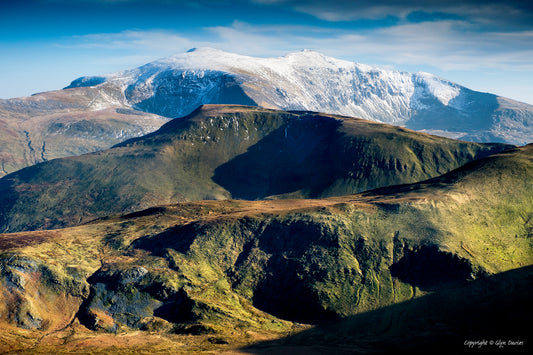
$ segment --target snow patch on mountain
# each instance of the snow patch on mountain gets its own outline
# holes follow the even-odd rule
[[[193,95],[199,98],[195,102],[211,103],[217,94],[217,87],[221,82],[217,76],[232,76],[236,83],[242,84],[245,92],[252,100],[264,102],[276,108],[295,110],[312,110],[360,117],[390,123],[403,124],[411,117],[411,108],[423,108],[427,106],[420,100],[432,95],[445,105],[460,94],[460,87],[426,73],[413,74],[374,68],[367,65],[331,58],[317,52],[306,50],[294,53],[278,58],[257,58],[230,53],[210,48],[202,48],[154,61],[138,68],[106,76],[106,81],[114,83],[122,88],[128,101],[135,106],[146,100],[171,87],[178,89],[170,81],[176,81],[188,86],[187,90],[179,90],[181,95]],[[185,109],[175,106],[172,113],[165,110],[156,113],[177,117],[192,111],[195,107]],[[87,78],[76,80],[80,83],[91,83],[99,81]],[[418,92],[414,89],[416,85],[423,85],[427,92]]]
[[[423,72],[420,72],[415,75],[420,79],[421,82],[425,83],[429,93],[438,99],[442,103],[445,105],[448,105],[452,99],[456,98],[460,93],[460,86],[439,78],[431,74]]]

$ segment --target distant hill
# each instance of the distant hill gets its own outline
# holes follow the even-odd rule
[[[487,93],[477,92],[427,73],[410,73],[387,70],[333,58],[311,51],[292,53],[280,58],[254,58],[207,48],[200,48],[195,50],[158,60],[124,72],[76,79],[64,90],[41,93],[25,98],[0,100],[0,176],[42,161],[106,149],[126,139],[143,135],[155,130],[168,120],[186,116],[203,104],[239,104],[286,110],[315,111],[361,118],[404,127],[442,136],[476,142],[500,142],[521,145],[533,142],[533,106]]]
[[[533,313],[530,300],[532,295],[533,235],[533,144],[476,160],[442,176],[419,183],[382,188],[354,195],[316,199],[245,201],[202,201],[155,207],[125,215],[110,216],[85,225],[57,230],[0,234],[0,352],[84,353],[92,352],[133,353],[192,353],[196,352],[285,353],[421,352],[463,353],[466,341],[480,339],[525,342],[510,349],[520,351],[530,348],[528,328],[523,326]],[[357,120],[357,124],[377,132],[390,127]],[[243,349],[243,345],[280,337],[286,338]],[[19,185],[18,191],[37,189],[38,185]],[[203,119],[196,117],[198,124],[210,122],[206,112]],[[210,111],[224,117],[220,107]],[[152,134],[151,143],[163,137]]]
[[[470,161],[512,147],[504,144],[471,143],[433,136],[388,125],[352,118],[308,112],[288,112],[241,106],[214,106],[202,107],[184,119],[171,121],[154,133],[122,143],[109,150],[85,155],[54,160],[23,169],[0,179],[0,194],[4,200],[0,207],[0,230],[13,231],[70,226],[109,214],[133,211],[156,205],[195,200],[236,198],[241,199],[285,198],[290,197],[314,198],[349,194],[384,186],[416,182],[443,174]]]
[[[170,119],[164,117],[136,110],[112,98],[112,93],[93,88],[82,88],[77,90],[47,92],[24,98],[0,100],[0,177],[30,165],[66,156],[79,155],[108,148],[129,138],[137,137],[152,132]]]

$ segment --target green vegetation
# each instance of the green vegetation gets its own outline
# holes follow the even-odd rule
[[[387,187],[349,196],[301,200],[235,201],[203,201],[164,206],[125,215],[110,216],[81,226],[46,232],[35,231],[1,235],[0,322],[4,350],[67,351],[86,351],[88,346],[100,352],[168,351],[181,352],[229,350],[264,339],[278,338],[308,327],[300,325],[334,321],[331,326],[321,326],[279,342],[264,344],[265,349],[287,346],[316,346],[342,353],[344,345],[373,350],[417,349],[398,341],[411,334],[412,340],[430,348],[443,344],[462,347],[446,340],[485,335],[490,324],[522,314],[501,299],[515,300],[523,308],[531,294],[530,271],[498,274],[533,264],[533,183],[533,144],[477,160],[440,177],[415,184]],[[475,312],[505,305],[492,320]],[[133,333],[144,344],[124,342]],[[38,334],[41,340],[28,344],[27,338]],[[410,319],[429,315],[419,324]],[[379,346],[382,335],[385,348]],[[523,315],[531,314],[529,306]]]
[[[4,198],[0,210],[0,230],[7,232],[72,226],[111,214],[131,212],[158,205],[197,200],[240,198],[253,200],[268,198],[314,198],[345,195],[383,186],[415,182],[441,175],[474,159],[507,149],[509,145],[469,143],[431,136],[395,127],[357,119],[312,113],[268,110],[255,107],[211,105],[203,107],[186,118],[169,122],[158,131],[143,137],[124,142],[109,150],[85,155],[54,160],[27,168],[0,179],[0,195]]]

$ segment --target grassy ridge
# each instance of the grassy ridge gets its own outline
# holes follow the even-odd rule
[[[414,182],[440,175],[469,161],[505,149],[508,145],[469,143],[431,136],[395,127],[357,119],[303,112],[287,112],[261,109],[256,107],[211,105],[203,107],[184,119],[171,121],[158,131],[141,138],[130,140],[109,150],[86,155],[55,160],[27,168],[0,179],[0,192],[4,200],[0,207],[0,230],[11,231],[65,227],[115,213],[136,211],[156,205],[195,200],[236,198],[251,199],[300,197],[305,198],[344,195],[382,186]]]
[[[413,326],[412,340],[420,340],[421,346],[430,348],[457,336],[493,336],[487,330],[487,318],[477,316],[462,324],[449,302],[465,292],[478,297],[480,309],[501,304],[501,296],[522,302],[531,294],[531,285],[523,280],[531,271],[513,273],[512,279],[492,275],[533,264],[532,223],[533,144],[473,162],[443,176],[420,183],[379,189],[360,194],[322,199],[251,201],[206,201],[164,206],[122,216],[112,216],[86,225],[49,232],[25,232],[0,236],[2,305],[1,324],[6,329],[5,342],[13,349],[26,346],[20,331],[13,328],[26,326],[44,339],[37,343],[34,351],[56,349],[85,351],[83,339],[108,339],[97,347],[100,351],[114,351],[127,334],[135,334],[153,344],[153,333],[163,338],[162,343],[176,350],[183,334],[196,334],[183,351],[229,349],[257,340],[259,335],[267,337],[281,336],[301,327],[298,322],[319,323],[354,316],[335,324],[341,327],[339,334],[326,327],[285,340],[283,346],[315,346],[342,351],[343,344],[363,344],[363,350],[417,349],[397,341]],[[64,299],[70,310],[61,322],[49,320],[54,316],[54,301]],[[410,315],[421,316],[433,310],[422,326],[411,323]],[[137,349],[156,349],[156,345],[134,345],[129,349],[122,344],[123,353]],[[274,350],[280,343],[272,343],[251,352]],[[114,343],[104,336],[106,332],[118,333]],[[20,307],[12,309],[9,296],[18,299]],[[370,335],[361,343],[360,329],[366,329]],[[478,304],[464,301],[460,306],[467,310]],[[510,314],[519,318],[522,314],[514,308]],[[15,246],[14,240],[25,241],[24,246]],[[379,346],[381,339],[385,340],[386,349]],[[383,323],[383,319],[392,321],[390,327]]]

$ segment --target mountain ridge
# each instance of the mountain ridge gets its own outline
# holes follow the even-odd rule
[[[183,353],[199,351],[268,353],[272,351],[321,349],[337,353],[353,353],[353,345],[369,351],[448,349],[454,353],[465,349],[465,339],[512,336],[518,341],[527,341],[527,330],[520,321],[531,314],[532,215],[533,144],[486,157],[426,182],[324,199],[249,201],[238,200],[190,202],[156,207],[131,214],[112,215],[80,226],[56,230],[0,234],[0,326],[1,350],[36,353],[97,351],[119,353],[161,352]],[[289,337],[243,350],[243,345],[284,336]],[[406,345],[405,338],[417,341]]]
[[[247,106],[223,105],[205,105],[183,120],[172,120],[153,133],[121,143],[111,149],[81,156],[58,159],[23,169],[0,179],[0,192],[4,197],[4,203],[0,207],[0,224],[4,231],[40,228],[54,228],[71,225],[113,213],[130,212],[155,205],[194,200],[239,198],[253,200],[257,199],[298,197],[302,198],[336,196],[358,192],[378,187],[420,181],[443,174],[471,160],[507,149],[513,146],[502,144],[486,144],[462,142],[365,120],[319,113],[278,111]]]
[[[121,88],[127,101],[136,108],[169,117],[181,117],[189,113],[202,103],[226,103],[255,104],[263,107],[287,110],[308,110],[357,117],[419,130],[429,130],[440,135],[475,141],[507,142],[521,145],[533,141],[533,132],[528,128],[533,121],[533,110],[531,106],[491,94],[476,92],[428,73],[409,73],[382,69],[325,56],[319,52],[311,51],[294,52],[278,58],[257,58],[229,53],[210,48],[203,48],[151,62],[135,69],[119,72],[102,77],[106,81],[101,86],[109,85]],[[217,95],[230,87],[239,92],[228,101],[220,100]],[[182,91],[184,87],[195,90],[192,96]],[[80,85],[72,84],[67,87],[75,87]],[[169,106],[169,101],[176,103]]]
[[[381,69],[337,59],[312,51],[291,53],[279,58],[256,58],[234,54],[212,49],[201,48],[194,51],[161,59],[134,69],[112,74],[75,79],[67,89],[35,94],[30,97],[0,100],[0,176],[46,160],[106,149],[128,138],[141,136],[157,129],[171,118],[181,118],[203,104],[240,104],[279,109],[324,112],[379,121],[450,138],[481,142],[503,142],[520,145],[533,142],[533,106],[490,94],[476,92],[427,73],[414,74]]]

